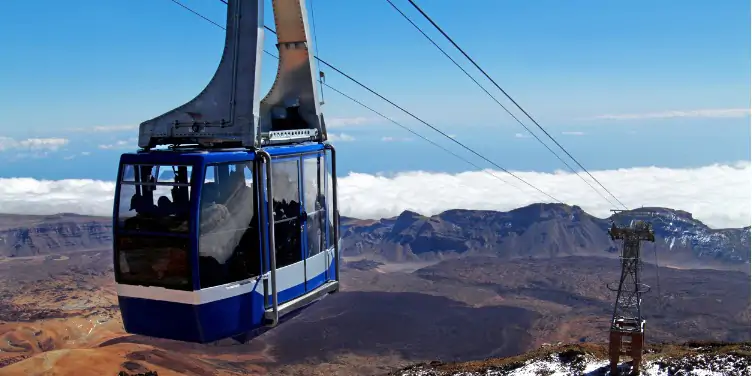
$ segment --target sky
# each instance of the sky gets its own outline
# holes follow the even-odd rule
[[[712,226],[745,226],[750,224],[750,2],[739,0],[712,2],[697,0],[606,2],[592,0],[476,1],[424,0],[417,3],[563,146],[627,206],[656,205],[688,210]],[[69,189],[98,192],[96,214],[108,215],[112,185],[120,153],[136,150],[137,124],[189,101],[205,86],[217,67],[225,32],[168,0],[97,1],[83,0],[68,2],[42,0],[34,2],[7,2],[0,13],[3,50],[0,69],[0,212],[52,212],[68,208],[86,212],[87,205]],[[309,13],[314,15],[318,55],[434,126],[559,199],[605,217],[611,207],[477,87],[384,0],[307,0]],[[495,168],[324,66],[327,83],[468,160],[468,164],[324,87],[324,112],[332,139],[338,149],[344,214],[378,218],[409,209],[427,214],[451,208],[507,209],[547,199],[528,188],[518,190],[479,169]],[[392,0],[401,9],[571,166],[576,166],[528,120],[404,0]],[[179,0],[216,23],[224,24],[227,7],[218,0]],[[262,94],[271,86],[277,63],[266,55],[262,65]],[[266,0],[265,24],[273,26],[270,0]],[[266,33],[265,48],[275,52],[274,35]],[[509,183],[516,180],[498,170],[493,173]],[[378,205],[389,197],[394,207]]]

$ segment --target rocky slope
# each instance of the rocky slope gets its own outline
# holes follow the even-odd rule
[[[24,257],[66,253],[85,250],[110,249],[112,245],[112,233],[111,219],[107,218],[85,216],[67,213],[48,216],[40,216],[0,214],[0,258],[7,257]]]
[[[112,277],[111,253],[99,251],[83,251],[44,257],[17,257],[0,260],[0,375],[39,374],[113,375],[122,370],[130,374],[155,370],[161,375],[342,375],[381,375],[408,365],[438,359],[448,362],[515,356],[540,347],[543,343],[604,343],[614,297],[604,285],[618,278],[618,261],[606,258],[592,257],[558,257],[544,261],[526,258],[506,260],[496,257],[468,257],[443,261],[411,272],[387,270],[394,265],[364,260],[342,268],[342,291],[325,298],[286,323],[244,345],[229,341],[208,345],[196,345],[124,334]],[[699,340],[740,342],[749,338],[750,316],[749,276],[740,272],[660,268],[661,286],[644,296],[643,311],[648,324],[647,342],[652,343]],[[643,282],[654,287],[655,267],[645,265]]]
[[[718,260],[733,263],[750,264],[750,226],[742,228],[712,229],[700,221],[693,218],[692,214],[685,211],[660,208],[644,208],[639,211],[653,212],[655,215],[645,214],[636,211],[626,214],[624,219],[642,219],[651,222],[656,233],[658,243],[662,243],[661,250],[670,253],[679,253],[684,252],[689,253],[700,261],[709,260]],[[622,220],[621,215],[616,215],[615,220]]]
[[[479,254],[492,255],[504,258],[574,256],[617,256],[619,244],[611,241],[607,233],[612,220],[620,224],[628,224],[631,219],[646,219],[653,223],[656,234],[656,243],[644,245],[646,259],[652,260],[653,246],[660,261],[687,267],[724,267],[740,270],[749,270],[750,252],[750,227],[731,229],[712,229],[683,211],[664,208],[644,208],[603,219],[592,216],[578,207],[558,204],[536,204],[506,212],[459,210],[450,210],[430,218],[407,211],[397,217],[375,221],[343,219],[343,239],[346,256],[365,257],[385,261],[408,261],[440,259]]]

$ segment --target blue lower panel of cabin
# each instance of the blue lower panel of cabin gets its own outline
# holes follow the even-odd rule
[[[206,343],[241,334],[261,326],[261,320],[263,316],[263,296],[256,293],[250,293],[200,305],[195,305],[118,296],[118,298],[125,329],[128,333],[191,342]]]
[[[328,270],[328,276],[329,276],[328,280],[334,280],[336,279],[336,275],[337,261],[334,261],[329,265]]]
[[[312,278],[306,282],[306,291],[310,291],[314,290],[322,285],[327,282],[327,274],[328,273],[324,272]]]
[[[199,305],[188,304],[123,296],[119,296],[118,299],[125,330],[129,333],[196,343],[205,343],[241,335],[263,326],[264,304],[263,295],[256,292],[250,292],[241,295]],[[280,304],[306,294],[306,284],[303,283],[278,292],[278,300]],[[336,264],[332,262],[329,267],[329,279],[326,272],[320,274],[308,281],[309,285],[318,286],[333,278]]]
[[[305,295],[306,291],[305,287],[305,283],[302,283],[290,288],[278,292],[277,297],[278,295],[278,303],[281,304],[287,302],[303,295]]]

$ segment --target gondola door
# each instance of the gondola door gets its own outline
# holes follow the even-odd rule
[[[305,215],[302,204],[301,179],[301,163],[300,156],[273,158],[272,169],[273,202],[276,257],[276,278],[279,303],[283,303],[305,294],[306,290],[305,283],[305,259],[304,255],[305,245],[302,235],[305,225]]]
[[[306,291],[311,291],[324,284],[327,280],[327,273],[329,261],[328,255],[325,251],[326,230],[325,223],[326,217],[324,172],[325,164],[322,152],[303,156],[302,163],[302,178],[305,226],[303,238],[306,254]]]

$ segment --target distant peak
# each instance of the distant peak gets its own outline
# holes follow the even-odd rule
[[[578,207],[574,207],[569,205],[556,203],[534,203],[526,206],[511,210],[509,214],[525,213],[525,215],[530,215],[543,217],[547,217],[551,215],[568,215],[574,212],[582,212],[582,209]]]
[[[415,212],[409,210],[405,210],[397,217],[394,224],[392,228],[392,232],[396,234],[401,232],[410,227],[418,221],[427,219],[427,217]]]
[[[408,210],[404,210],[397,218],[398,220],[411,219],[417,219],[424,218],[426,217],[416,212]]]
[[[641,210],[651,210],[658,214],[672,214],[680,216],[689,219],[694,219],[692,213],[683,210],[677,209],[673,209],[661,207],[649,207],[645,208],[641,208]],[[640,210],[639,208],[635,210]]]
[[[641,207],[614,214],[610,217],[614,217],[619,215],[638,216],[674,216],[684,220],[695,221],[693,217],[692,213],[682,210],[678,209],[674,209],[662,207]]]
[[[532,209],[551,210],[561,209],[568,210],[575,208],[582,210],[577,206],[571,206],[566,204],[558,203],[534,203],[518,208],[518,210]]]

